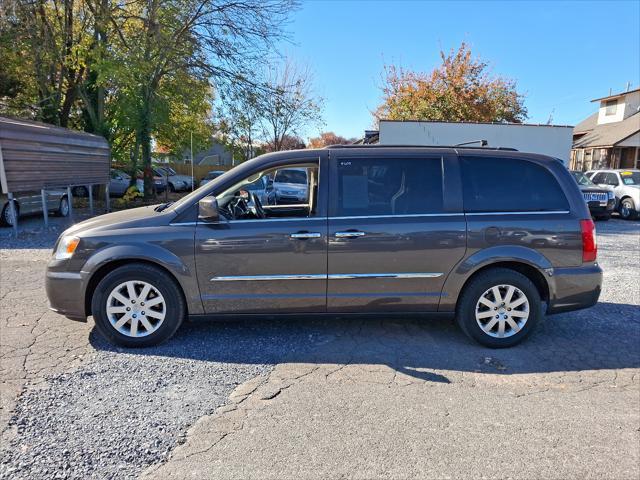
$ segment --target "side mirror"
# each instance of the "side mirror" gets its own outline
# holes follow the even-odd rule
[[[198,206],[198,219],[202,221],[209,222],[218,222],[220,218],[218,208],[218,203],[216,198],[212,196],[207,196],[199,201]]]

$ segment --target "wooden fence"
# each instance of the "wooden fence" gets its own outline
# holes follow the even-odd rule
[[[230,170],[233,167],[229,166],[201,165],[194,165],[193,170],[193,174],[195,178],[196,182],[198,182],[205,177],[208,172],[217,170],[226,171]],[[176,164],[170,163],[169,166],[175,170],[178,174],[191,176],[192,172],[190,164]]]

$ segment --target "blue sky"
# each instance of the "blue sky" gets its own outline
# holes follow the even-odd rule
[[[384,64],[391,63],[415,70],[429,71],[439,63],[439,50],[457,48],[463,40],[471,45],[472,53],[491,63],[493,72],[516,80],[520,91],[525,93],[530,123],[545,123],[552,113],[553,123],[575,125],[595,110],[589,100],[608,94],[610,87],[615,91],[625,90],[627,80],[636,88],[640,82],[640,1],[614,2],[519,2],[339,1],[312,0],[303,3],[301,9],[293,14],[289,28],[291,42],[281,46],[284,54],[313,69],[316,90],[325,100],[325,129],[346,136],[360,136],[372,123],[371,112],[380,101],[379,87]]]

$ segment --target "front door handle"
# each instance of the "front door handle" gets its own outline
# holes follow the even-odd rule
[[[295,239],[301,239],[320,238],[322,234],[315,232],[297,232],[299,233],[294,233],[290,235],[290,238]]]
[[[340,231],[342,232],[337,232],[334,234],[336,238],[352,238],[361,237],[366,235],[366,233],[361,231]]]

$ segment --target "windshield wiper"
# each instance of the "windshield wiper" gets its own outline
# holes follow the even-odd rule
[[[167,208],[175,202],[166,202],[155,207],[154,210],[154,211],[159,212],[161,212]]]

